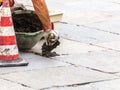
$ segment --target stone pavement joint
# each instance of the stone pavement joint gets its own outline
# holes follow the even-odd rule
[[[75,25],[79,27],[82,27],[80,26],[90,29],[94,29],[99,31],[106,32],[117,35],[120,35],[120,33],[110,31],[97,28],[98,27],[92,27],[82,24],[74,24],[67,22],[61,22],[63,21],[59,22],[63,24]]]
[[[0,78],[0,79],[13,83],[21,85],[21,86],[33,89],[35,89],[30,86],[20,83],[14,81],[1,77]]]
[[[53,58],[51,58],[58,61],[62,61],[62,62],[72,65],[70,66],[79,67],[80,66],[91,70],[100,72],[108,74],[116,74],[120,72],[108,72],[101,70],[89,67],[80,65],[77,65],[68,61],[60,60]]]
[[[39,90],[39,89],[43,89],[55,86],[70,86],[78,84],[84,85],[83,84],[91,83],[100,82],[108,80],[120,78],[120,77],[114,75],[108,74],[103,73],[99,72],[84,68],[85,67],[78,67],[68,66],[70,67],[66,67],[52,68],[54,69],[50,68],[43,69],[26,72],[13,73],[5,75],[0,75],[1,78],[8,81],[19,84],[25,86]]]
[[[93,43],[85,43],[89,45],[98,47],[103,48],[107,50],[112,50],[113,51],[120,52],[120,50],[113,49],[113,48],[106,47]],[[72,39],[66,38],[64,36],[64,39],[76,42],[80,42],[80,41]],[[60,54],[63,55],[70,55],[68,54]]]
[[[85,25],[80,25],[86,28],[93,29],[100,31],[106,32],[117,35],[120,35],[119,33],[106,30],[100,29],[96,27],[92,27]]]
[[[59,60],[54,58],[50,58],[58,61],[61,61],[65,63],[72,65],[70,66],[78,67],[78,65],[68,62],[63,60]],[[63,56],[62,54],[61,56]]]
[[[48,87],[40,89],[38,90],[45,90],[55,88],[68,87],[75,87],[87,85],[96,83],[101,82],[109,81],[116,80],[120,79],[120,78],[113,78],[115,79],[102,80],[89,82],[82,83],[78,83],[69,85],[60,86],[56,86]]]
[[[104,48],[108,50],[119,52],[120,52],[120,50],[118,50],[111,48],[99,45],[91,43],[88,44],[94,46]]]
[[[83,66],[83,67],[96,71],[109,74],[116,74],[120,72],[108,72],[101,70],[89,67],[87,67]]]

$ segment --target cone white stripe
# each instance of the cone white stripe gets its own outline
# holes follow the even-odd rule
[[[0,55],[14,55],[18,54],[18,50],[16,45],[8,45],[4,46],[0,45]]]
[[[3,7],[1,10],[1,16],[4,17],[11,16],[11,12],[10,7]]]
[[[2,27],[1,25],[0,30],[0,36],[14,36],[15,35],[14,31],[14,27],[12,26],[6,27]]]

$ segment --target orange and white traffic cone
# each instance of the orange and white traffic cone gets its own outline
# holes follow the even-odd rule
[[[20,57],[18,50],[16,39],[14,28],[13,22],[12,20],[11,9],[10,11],[9,1],[7,0],[3,0],[3,3],[1,8],[1,12],[0,27],[0,67],[15,66],[24,66],[28,65],[28,62],[24,60],[21,58]]]

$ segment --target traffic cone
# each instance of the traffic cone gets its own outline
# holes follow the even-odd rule
[[[28,65],[28,62],[24,60],[21,58],[20,57],[17,45],[16,38],[15,34],[14,27],[12,19],[11,10],[10,11],[9,1],[7,0],[3,0],[3,3],[1,8],[1,12],[0,27],[0,67],[4,67],[15,66],[24,66]]]

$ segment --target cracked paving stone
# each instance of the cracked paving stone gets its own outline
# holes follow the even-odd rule
[[[120,84],[119,86],[120,80],[120,79],[116,79],[118,80],[114,80],[99,82],[93,83],[86,85],[82,85],[74,87],[62,87],[58,88],[44,89],[47,90],[120,90]]]
[[[25,87],[20,84],[18,84],[14,82],[9,81],[1,79],[0,80],[0,90],[36,90],[28,87]]]
[[[118,78],[119,77],[109,74],[107,74],[103,73],[88,69],[83,67],[79,67],[67,66],[68,67],[64,67],[48,68],[42,69],[31,71],[22,72],[6,74],[7,75],[0,75],[0,77],[17,83],[21,83],[25,85],[29,86],[36,89],[43,89],[55,86],[62,86],[74,84],[78,83],[83,84],[81,83],[92,82],[106,80]]]
[[[79,65],[82,66],[97,70],[102,72],[111,73],[115,73],[120,72],[120,67],[119,69],[120,65],[120,54],[119,52],[111,51],[112,50],[108,51],[110,50],[106,51],[106,50],[104,51],[98,51],[85,53],[75,54],[64,56],[57,57],[53,57],[54,59],[63,61],[68,63],[73,64],[77,66]]]

